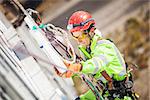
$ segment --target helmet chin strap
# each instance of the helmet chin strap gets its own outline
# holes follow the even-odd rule
[[[90,44],[86,46],[86,50],[89,54],[91,51],[90,47],[92,39],[94,35],[94,32],[93,35],[88,34],[91,33],[87,30],[84,30],[84,31],[88,36],[90,39]]]
[[[92,40],[95,34],[94,30],[97,29],[93,27],[93,30],[91,31],[92,30],[88,31],[90,30],[86,30],[88,35],[90,39],[90,43],[86,48],[89,53],[91,52],[91,49],[90,48]]]
[[[84,30],[87,35],[88,33],[88,35],[90,38],[91,41],[93,37],[94,37],[95,33],[94,31]],[[94,29],[95,31],[95,28]]]

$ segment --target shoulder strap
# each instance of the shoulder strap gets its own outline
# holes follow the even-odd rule
[[[113,43],[114,43],[113,40],[112,40],[109,38],[105,39],[108,40]]]
[[[101,73],[102,75],[108,82],[109,89],[112,89],[113,87],[113,82],[112,78],[108,75],[106,71],[102,71]]]

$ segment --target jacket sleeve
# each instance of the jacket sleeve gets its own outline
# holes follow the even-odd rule
[[[88,73],[93,74],[94,74],[101,69],[102,71],[102,63],[104,63],[100,60],[96,60],[98,59],[98,57],[94,57],[84,62],[81,62],[82,66],[82,72],[86,74],[90,74]]]
[[[99,71],[107,70],[109,73],[118,74],[122,71],[123,68],[122,68],[116,53],[114,47],[111,43],[100,43],[102,44],[97,44],[97,45],[93,51],[92,52],[94,53],[91,59],[90,59],[86,61],[81,63],[82,65],[82,72],[86,74],[94,74],[98,72]]]
[[[108,54],[107,54],[109,51],[109,54],[113,52],[111,52],[112,50],[110,49],[112,49],[111,45],[105,44],[106,43],[98,44],[98,42],[92,50],[91,54],[92,58],[90,58],[90,59],[86,61],[81,63],[82,65],[82,72],[86,74],[91,73],[89,74],[94,74],[98,72],[99,71],[103,71],[105,67],[108,63],[108,59],[107,58]]]

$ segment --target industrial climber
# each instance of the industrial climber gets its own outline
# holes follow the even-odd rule
[[[103,96],[103,98],[111,100],[131,100],[136,98],[132,95],[134,94],[131,89],[132,87],[132,80],[129,73],[127,73],[127,67],[123,58],[119,51],[113,42],[109,40],[103,38],[100,31],[95,27],[95,21],[89,13],[84,11],[78,11],[73,13],[69,19],[67,27],[68,30],[71,34],[77,41],[79,45],[78,47],[79,49],[83,54],[86,60],[79,63],[69,64],[71,63],[64,63],[66,64],[68,69],[75,72],[79,72],[93,76],[97,81],[98,84],[99,82],[99,87],[101,87],[103,91],[99,93]],[[90,90],[83,94],[77,98],[75,99],[78,100],[96,100],[94,93]],[[65,73],[66,77],[70,77],[74,74],[73,73],[69,71]]]

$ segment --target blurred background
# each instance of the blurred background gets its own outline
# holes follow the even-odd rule
[[[126,61],[137,65],[138,69],[132,72],[135,80],[134,87],[135,91],[140,95],[140,100],[149,100],[149,84],[150,50],[150,35],[149,31],[150,15],[150,0],[19,0],[25,9],[30,8],[34,9],[38,11],[42,18],[42,23],[46,24],[51,23],[66,30],[67,22],[72,13],[79,10],[83,10],[87,11],[93,15],[93,17],[96,21],[96,26],[102,33],[104,38],[108,38],[112,40],[117,46],[123,55]],[[35,97],[41,97],[41,100],[49,100],[52,98],[55,100],[71,100],[77,96],[85,92],[87,88],[83,82],[79,83],[80,79],[77,78],[72,81],[68,79],[64,79],[57,77],[54,71],[50,68],[48,63],[45,61],[46,57],[40,52],[34,44],[32,39],[27,35],[28,31],[23,19],[24,19],[24,16],[19,9],[10,2],[10,0],[0,0],[0,23],[3,22],[7,29],[11,28],[10,29],[5,36],[9,44],[11,44],[11,48],[23,66],[26,66],[25,69],[27,73],[33,73],[35,75],[28,76],[35,81],[32,84],[36,83],[37,90],[31,89]],[[30,92],[25,95],[18,92],[23,90],[18,87],[11,84],[21,84],[19,79],[12,80],[12,77],[16,77],[16,74],[10,75],[8,74],[9,70],[6,75],[3,72],[4,68],[1,68],[0,75],[0,100],[21,100],[30,94]],[[9,65],[6,62],[7,57],[1,57],[1,67]],[[75,48],[76,47],[76,43],[71,37],[70,39]],[[46,88],[49,93],[48,95],[43,92],[40,92]],[[38,69],[33,69],[33,65],[37,66]],[[47,83],[38,82],[44,78],[46,79],[42,81]],[[29,91],[31,87],[29,86],[26,91]],[[41,84],[45,85],[45,87],[41,87]],[[43,99],[43,95],[48,97]],[[52,91],[56,91],[56,93],[52,93]],[[13,31],[16,34],[12,35]],[[68,92],[70,91],[76,91],[74,92]],[[5,61],[6,64],[4,64],[4,59]],[[17,40],[15,39],[17,35]],[[37,70],[36,74],[35,72],[35,70]],[[53,89],[48,89],[53,87]],[[60,98],[55,98],[60,96]],[[3,27],[1,24],[1,28]],[[58,95],[55,94],[58,93]]]

